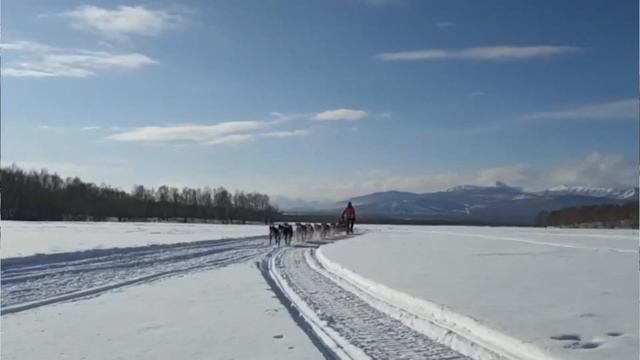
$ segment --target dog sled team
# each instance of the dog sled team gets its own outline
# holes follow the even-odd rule
[[[300,223],[295,223],[295,232],[293,226],[287,223],[277,224],[271,224],[269,227],[269,245],[274,244],[280,246],[283,240],[285,245],[290,246],[295,234],[295,242],[302,242],[311,240],[315,238],[325,239],[345,230],[347,234],[353,233],[353,229],[355,221],[355,211],[350,201],[337,222],[337,223],[306,224]]]

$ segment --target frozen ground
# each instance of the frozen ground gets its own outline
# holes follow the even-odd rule
[[[388,298],[406,300],[388,287],[443,308],[448,318],[453,314],[462,315],[459,325],[470,318],[471,324],[497,331],[490,335],[500,344],[514,347],[532,345],[558,359],[636,359],[638,351],[638,231],[449,227],[370,226],[368,234],[322,247],[320,253],[331,263],[367,280],[370,291],[391,294]],[[525,344],[511,343],[510,339],[520,339]]]
[[[1,221],[2,233],[1,254],[2,258],[21,257],[37,254],[46,254],[121,247],[133,247],[154,244],[167,244],[206,240],[210,240],[265,235],[265,226],[259,225],[184,224],[176,223],[128,223],[106,222],[39,222]]]
[[[2,258],[2,357],[12,359],[50,358],[87,359],[232,359],[298,359],[313,358],[370,359],[477,359],[481,360],[586,359],[635,359],[638,352],[638,231],[619,231],[454,227],[367,226],[365,234],[331,243],[317,239],[290,247],[269,247],[264,226],[186,225],[182,224],[28,223],[4,222],[3,231],[3,252],[8,243],[14,254],[29,254]]]
[[[266,236],[242,238],[63,252],[6,258],[2,262],[2,357],[14,359],[26,359],[52,356],[73,359],[165,359],[184,357],[191,359],[224,358],[240,359],[244,358],[287,359],[322,358],[381,359],[386,358],[465,359],[463,355],[369,306],[355,293],[343,288],[315,265],[310,265],[312,250],[324,242],[316,241],[291,247],[276,248],[269,246]],[[74,232],[74,226],[61,227],[57,233],[48,232],[48,224],[44,224],[38,243],[47,243]],[[112,223],[108,228],[111,233],[120,233]],[[95,232],[103,231],[96,223]]]
[[[88,300],[56,304],[2,316],[2,359],[110,359],[166,360],[181,359],[197,360],[202,359],[322,359],[323,355],[297,325],[270,289],[251,261],[226,267],[115,290]]]

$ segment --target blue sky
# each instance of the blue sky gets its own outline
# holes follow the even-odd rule
[[[29,168],[46,167],[65,176],[72,175],[129,189],[133,185],[221,186],[310,199],[336,199],[382,190],[434,191],[461,184],[489,184],[499,181],[536,190],[556,185],[631,186],[638,183],[638,2],[634,0],[604,1],[420,0],[226,1],[144,2],[7,0],[3,2],[2,47],[2,166],[14,163]]]

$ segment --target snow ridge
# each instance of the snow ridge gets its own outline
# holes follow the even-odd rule
[[[454,312],[443,306],[432,303],[426,300],[416,298],[367,279],[331,261],[318,248],[314,257],[338,283],[352,291],[356,292],[372,306],[388,315],[401,321],[405,325],[423,333],[441,343],[446,345],[463,354],[478,360],[527,360],[544,359],[555,360],[551,355],[535,347],[496,331],[485,326],[472,319]]]

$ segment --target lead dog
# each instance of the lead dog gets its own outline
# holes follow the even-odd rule
[[[275,242],[279,247],[280,243],[280,231],[278,227],[274,225],[270,225],[269,228],[269,245],[271,245],[273,240],[275,240]]]

